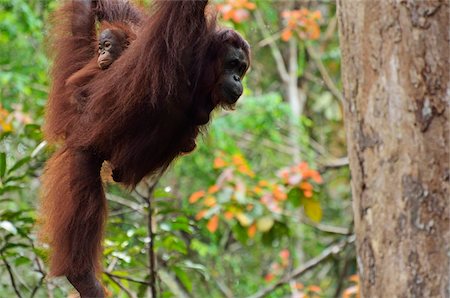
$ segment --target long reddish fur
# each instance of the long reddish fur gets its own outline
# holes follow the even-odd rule
[[[51,42],[54,62],[52,70],[53,84],[48,102],[45,131],[47,140],[63,142],[63,147],[48,161],[43,178],[43,197],[40,211],[42,220],[41,236],[51,247],[51,274],[55,276],[64,275],[77,276],[100,267],[101,243],[107,210],[100,175],[102,160],[108,160],[119,173],[121,182],[128,186],[134,186],[145,176],[164,169],[196,138],[202,126],[208,122],[211,111],[222,103],[215,89],[223,67],[221,62],[227,43],[242,48],[249,56],[249,45],[233,30],[217,30],[213,17],[205,17],[206,1],[191,0],[181,1],[155,1],[150,16],[135,12],[123,17],[109,1],[99,1],[99,12],[106,21],[128,21],[139,25],[136,30],[137,38],[111,67],[96,74],[87,82],[83,83],[89,97],[83,110],[79,112],[70,101],[73,90],[66,86],[67,79],[88,64],[95,54],[95,17],[91,11],[77,1],[68,1],[55,12]]]

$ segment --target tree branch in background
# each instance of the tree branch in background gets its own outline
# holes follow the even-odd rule
[[[314,258],[308,261],[303,265],[292,271],[292,272],[275,283],[267,287],[262,289],[256,293],[246,298],[262,298],[266,296],[278,288],[285,285],[289,284],[290,281],[297,278],[312,269],[326,260],[332,255],[338,254],[340,252],[349,244],[354,242],[356,236],[352,235],[345,238],[336,244],[330,246],[324,250],[321,254]]]
[[[43,284],[44,281],[47,274],[44,270],[39,258],[36,254],[34,260],[35,261],[37,269],[36,271],[40,273],[41,275],[41,277],[36,285],[33,289],[30,295],[30,298],[33,298],[36,294],[39,289]],[[31,247],[34,253],[35,249],[35,246],[33,238],[26,236],[26,237],[30,242]]]
[[[130,297],[133,298],[137,298],[137,296],[136,294],[132,292],[128,289],[120,282],[113,276],[106,273],[106,274],[110,279],[113,282],[122,290]]]
[[[262,34],[264,38],[264,40],[273,41],[269,43],[268,44],[272,53],[272,55],[276,63],[276,66],[282,81],[287,82],[289,79],[289,75],[284,61],[280,50],[277,46],[273,39],[271,39],[271,36],[265,24],[262,16],[260,12],[259,11],[255,11],[254,16],[255,14],[255,19],[258,27]]]
[[[179,283],[170,273],[165,270],[160,268],[159,271],[159,277],[170,290],[174,295],[175,297],[180,298],[188,298],[192,297],[181,287]]]
[[[352,259],[349,252],[347,252],[344,256],[344,264],[342,269],[340,273],[339,272],[338,283],[335,293],[334,298],[338,298],[339,297],[342,290],[343,285],[345,280],[347,270],[350,263],[351,258]],[[339,266],[338,269],[339,271]]]
[[[302,223],[303,223],[316,229],[322,232],[327,233],[342,235],[349,236],[352,232],[352,230],[343,227],[339,227],[328,225],[317,223],[315,223],[306,217],[302,219]]]
[[[148,286],[150,285],[149,282],[141,280],[134,279],[126,276],[122,276],[111,273],[107,271],[103,271],[103,273],[107,275],[107,276],[112,278],[126,280],[130,282],[136,283]]]
[[[156,187],[160,179],[163,174],[162,170],[155,176],[147,180],[148,185],[147,197],[142,197],[147,204],[148,208],[148,220],[147,224],[148,232],[150,240],[148,249],[149,259],[150,289],[152,294],[152,298],[157,298],[156,275],[157,275],[156,268],[156,260],[154,248],[155,234],[153,228],[153,209],[152,204],[153,194]]]
[[[225,283],[221,280],[217,278],[215,278],[215,281],[220,291],[224,296],[224,297],[229,298],[233,298],[234,296],[232,292]]]
[[[143,206],[139,204],[123,198],[113,194],[107,193],[106,196],[106,198],[110,201],[120,204],[130,209],[139,213],[140,214],[145,214]]]
[[[22,298],[22,296],[17,287],[15,280],[14,275],[12,271],[12,268],[4,256],[2,252],[0,252],[0,256],[5,265],[9,275],[11,282],[12,285],[15,292],[17,296],[17,297]]]
[[[315,63],[326,85],[333,95],[338,98],[341,102],[342,103],[344,103],[344,98],[340,90],[337,88],[328,72],[321,60],[316,48],[314,48],[311,44],[307,43],[305,43],[306,48],[308,52],[308,53]]]
[[[324,33],[322,39],[321,37],[321,42],[322,44],[326,43],[334,37],[337,27],[337,17],[335,16],[329,19],[331,20],[328,21],[328,25]]]

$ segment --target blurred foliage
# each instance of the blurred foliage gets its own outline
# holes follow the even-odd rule
[[[199,138],[197,151],[179,159],[158,183],[158,188],[149,193],[153,181],[149,179],[130,192],[115,184],[107,183],[110,211],[104,255],[105,263],[104,281],[112,297],[148,297],[148,278],[149,212],[153,215],[152,224],[156,233],[154,245],[157,257],[158,287],[161,297],[246,297],[276,282],[351,232],[351,209],[348,168],[342,160],[346,155],[341,103],[329,81],[323,80],[325,74],[339,90],[340,54],[337,41],[335,5],[332,1],[309,1],[224,0],[215,2],[222,23],[241,32],[252,46],[252,67],[245,80],[246,90],[235,111],[218,111],[205,134]],[[52,150],[43,140],[42,130],[45,104],[49,88],[48,61],[45,54],[46,20],[56,5],[56,0],[0,0],[0,292],[2,296],[41,297],[66,297],[72,289],[64,279],[45,279],[47,248],[38,243],[35,228],[40,186],[39,177]],[[348,248],[264,297],[356,297],[358,290],[353,247]],[[289,121],[292,113],[286,84],[280,76],[274,54],[274,47],[282,56],[283,62],[289,61],[289,45],[291,40],[298,41],[298,87],[304,95],[303,111],[296,124]],[[298,133],[294,145],[288,135],[294,128]],[[312,47],[318,50],[318,61],[307,50]],[[301,160],[293,160],[297,149]]]

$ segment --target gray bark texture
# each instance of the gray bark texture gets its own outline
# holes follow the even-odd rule
[[[449,123],[450,110],[449,55],[450,32],[448,0],[338,0],[338,10],[340,37],[342,53],[342,75],[345,98],[345,115],[348,149],[352,178],[353,205],[360,282],[363,298],[412,297],[423,298],[436,297],[443,298],[450,297],[450,266],[449,259],[450,249],[449,178],[450,174]]]

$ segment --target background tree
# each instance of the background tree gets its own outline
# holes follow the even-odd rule
[[[344,0],[338,2],[338,9],[343,65],[342,72],[346,101],[345,110],[347,136],[352,177],[353,203],[359,272],[361,279],[361,287],[364,297],[449,297],[449,257],[450,241],[449,200],[449,138],[450,134],[449,111],[450,91],[449,72],[449,5],[447,1],[358,1]]]

